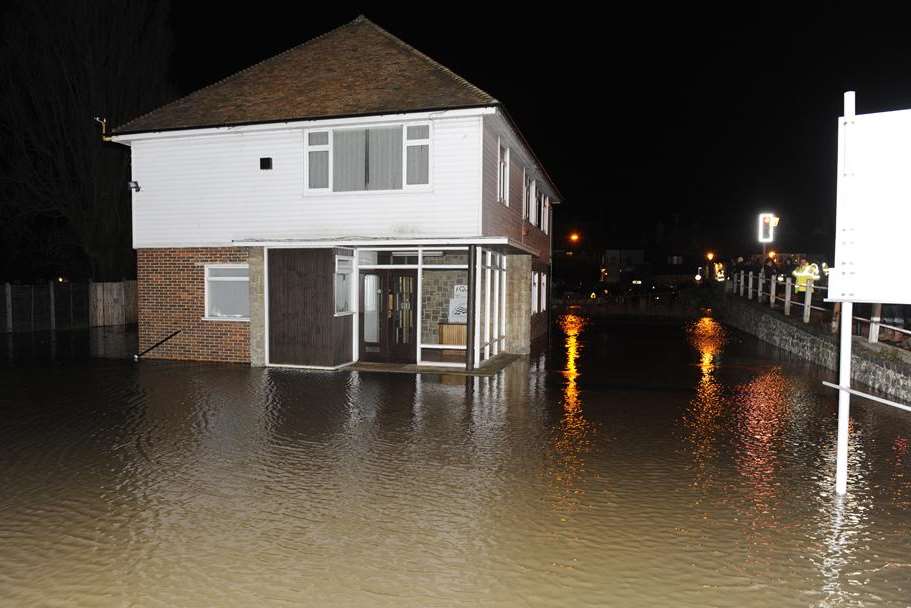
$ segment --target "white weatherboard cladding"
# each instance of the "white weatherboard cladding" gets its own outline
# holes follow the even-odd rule
[[[911,110],[842,117],[839,122],[835,266],[830,275],[829,299],[839,301],[911,304],[911,281],[907,280],[909,229],[911,225]]]
[[[142,190],[133,194],[133,240],[135,248],[231,245],[233,241],[247,239],[363,237],[460,237],[480,235],[480,176],[477,169],[481,153],[480,116],[439,119],[432,122],[431,187],[421,191],[305,194],[303,130],[296,128],[137,140],[132,143],[132,174]],[[260,170],[259,157],[272,157],[273,170]]]

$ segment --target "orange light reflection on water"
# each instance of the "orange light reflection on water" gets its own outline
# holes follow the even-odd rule
[[[565,380],[562,393],[562,406],[563,414],[553,442],[553,446],[557,459],[557,467],[553,474],[554,479],[561,488],[556,506],[559,510],[573,510],[578,506],[578,502],[584,492],[579,481],[585,469],[584,455],[591,450],[592,425],[584,416],[582,410],[582,402],[577,382],[579,377],[578,361],[583,347],[579,337],[585,330],[586,321],[583,317],[573,314],[565,314],[559,318],[559,325],[565,336],[566,361],[564,370],[562,374]]]
[[[723,395],[720,384],[714,374],[719,356],[723,350],[727,337],[724,327],[712,317],[703,317],[687,328],[688,339],[691,346],[698,351],[701,376],[696,389],[696,395],[692,400],[684,419],[693,448],[694,459],[697,472],[697,484],[702,485],[710,481],[706,471],[707,467],[717,454],[715,440],[720,430],[720,418],[724,408]]]

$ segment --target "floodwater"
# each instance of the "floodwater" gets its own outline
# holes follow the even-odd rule
[[[686,323],[591,322],[565,314],[554,329],[550,351],[487,379],[359,373],[313,373],[237,366],[36,356],[0,358],[0,606],[31,606],[359,606],[911,606],[911,416],[877,405],[854,401],[849,494],[844,501],[833,497],[835,395],[819,384],[828,374],[793,360],[708,318]]]

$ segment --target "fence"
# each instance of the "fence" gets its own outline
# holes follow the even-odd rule
[[[792,308],[798,306],[804,323],[818,322],[829,323],[831,333],[837,333],[841,308],[840,303],[825,302],[825,294],[828,288],[820,282],[807,280],[805,292],[797,292],[791,277],[779,274],[766,276],[764,272],[742,271],[733,274],[731,285],[732,293],[751,300],[755,298],[758,302],[767,303],[771,309],[780,305],[785,316],[791,316]],[[853,316],[854,334],[865,336],[870,343],[880,342],[880,331],[884,328],[911,337],[911,330],[882,322],[882,304],[870,304],[870,317]]]
[[[7,283],[0,285],[0,333],[67,329],[129,324],[137,322],[136,281],[94,283],[48,282],[43,284],[29,285],[14,285]]]

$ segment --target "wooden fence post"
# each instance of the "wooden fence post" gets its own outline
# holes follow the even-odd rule
[[[770,280],[770,293],[769,300],[770,308],[774,308],[776,299],[776,278],[773,274]]]
[[[813,287],[813,280],[808,280],[806,284],[806,288],[804,301],[803,320],[804,323],[809,323],[810,321]]]
[[[879,334],[882,310],[882,303],[877,303],[872,305],[871,321],[869,329],[868,341],[871,343],[877,343]]]
[[[11,333],[13,330],[13,320],[12,297],[12,289],[11,285],[8,281],[5,286],[6,324],[6,331]]]
[[[748,275],[748,299],[752,301],[753,295],[753,271],[750,271]]]
[[[791,277],[786,277],[785,290],[784,312],[785,316],[790,316],[791,303],[792,285],[792,281]]]
[[[757,301],[761,301],[763,296],[763,286],[765,278],[764,269],[760,271],[758,280]]]
[[[56,329],[56,325],[55,292],[55,283],[53,280],[49,280],[48,283],[49,292],[50,320],[50,328],[52,331]]]
[[[744,280],[744,272],[742,269],[740,272],[739,290],[739,294],[742,298],[744,295],[744,287],[745,289]]]

